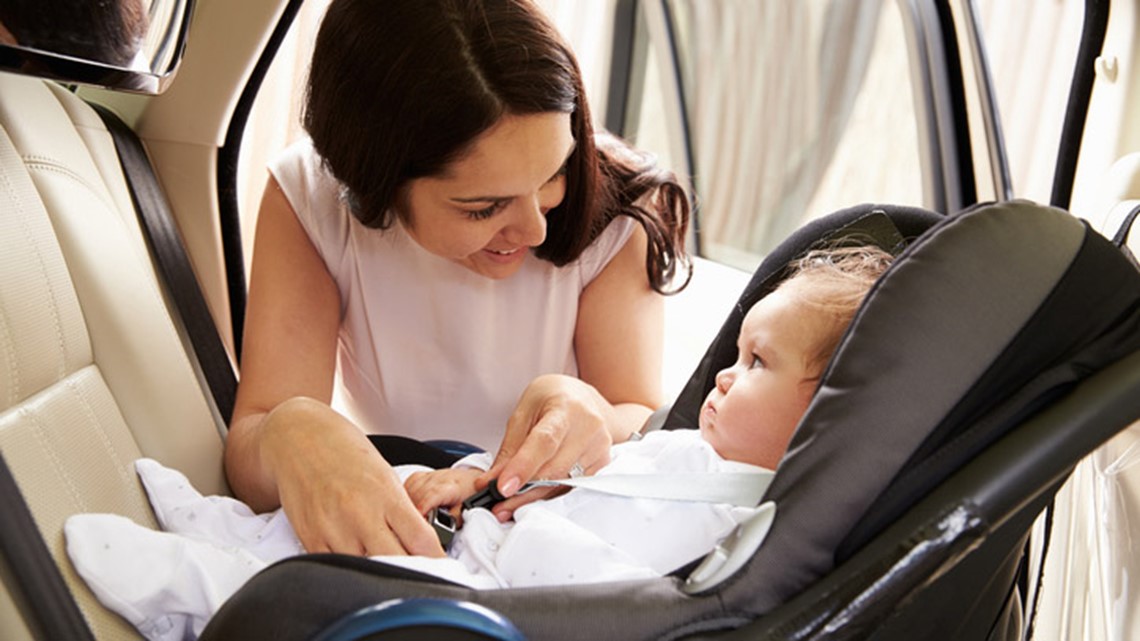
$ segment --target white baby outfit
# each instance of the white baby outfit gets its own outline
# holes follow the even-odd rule
[[[237,500],[226,497],[203,497],[194,490],[184,476],[145,458],[135,464],[164,532],[156,532],[117,515],[87,514],[70,517],[65,525],[68,552],[76,569],[103,604],[125,617],[149,639],[195,638],[224,600],[261,569],[275,561],[303,551],[282,510],[258,516]],[[707,553],[739,524],[760,509],[716,503],[625,497],[579,488],[552,499],[533,503],[516,510],[513,522],[502,524],[486,509],[467,510],[447,558],[374,557],[380,561],[428,573],[478,589],[600,582],[661,576]],[[724,460],[693,430],[651,433],[640,441],[614,446],[612,461],[596,475],[762,472],[760,467]],[[421,467],[399,466],[402,479]]]
[[[398,223],[385,232],[365,227],[350,214],[340,196],[342,189],[306,139],[286,149],[269,167],[337,285],[343,305],[338,341],[338,405],[367,432],[400,434],[419,439],[459,439],[489,450],[497,449],[509,416],[527,384],[542,373],[578,375],[573,343],[580,295],[630,238],[635,221],[623,215],[614,220],[574,263],[559,268],[528,253],[518,273],[496,281],[422,249]]]

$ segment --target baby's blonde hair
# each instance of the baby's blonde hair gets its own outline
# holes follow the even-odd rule
[[[794,288],[798,298],[802,303],[831,317],[833,326],[809,361],[809,367],[820,373],[835,351],[842,336],[872,285],[889,267],[894,258],[891,254],[873,245],[841,246],[813,250],[789,265],[792,274],[780,284],[777,289]]]

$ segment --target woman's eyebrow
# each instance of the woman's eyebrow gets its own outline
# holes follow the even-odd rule
[[[484,196],[466,197],[456,197],[448,199],[454,202],[463,204],[474,203],[500,203],[508,201],[515,196],[489,195]],[[553,180],[566,166],[577,147],[577,141],[573,141],[563,161],[555,173],[547,180]]]
[[[453,202],[466,204],[469,203],[482,203],[486,202],[495,203],[502,203],[510,200],[514,196],[478,196],[474,197],[465,197],[461,198],[455,197],[448,199]]]

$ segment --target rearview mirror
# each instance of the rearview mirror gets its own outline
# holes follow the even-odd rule
[[[53,79],[63,82],[87,84],[141,93],[158,94],[166,88],[173,77],[183,52],[194,0],[3,0],[0,4],[0,70]]]

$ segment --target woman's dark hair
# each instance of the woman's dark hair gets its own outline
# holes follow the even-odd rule
[[[385,230],[406,213],[393,206],[408,180],[437,175],[466,152],[476,138],[505,116],[556,112],[569,114],[576,147],[568,162],[566,197],[547,214],[547,239],[535,250],[536,256],[561,266],[576,259],[618,214],[634,217],[648,234],[647,271],[651,285],[659,292],[678,291],[688,282],[689,263],[684,247],[690,208],[687,196],[672,173],[656,168],[652,161],[613,136],[595,136],[576,57],[539,9],[528,0],[332,0],[318,33],[308,82],[303,121],[317,152],[344,187],[353,214],[366,226]],[[678,266],[687,271],[680,286],[671,288]]]

